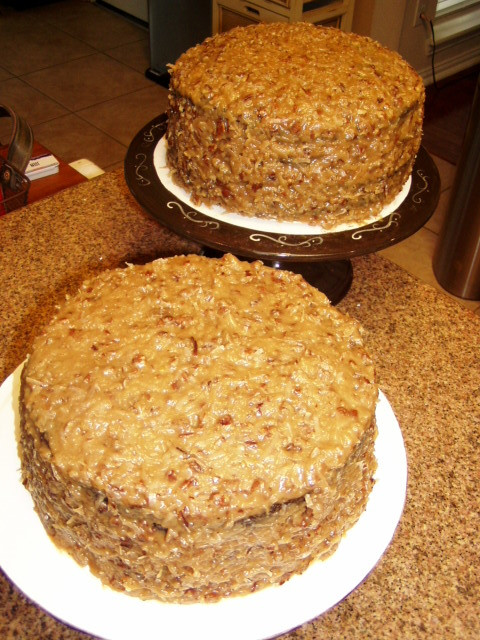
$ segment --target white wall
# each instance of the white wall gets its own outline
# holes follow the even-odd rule
[[[353,24],[353,31],[369,36],[401,54],[417,71],[423,78],[426,84],[430,84],[433,79],[431,63],[432,57],[432,35],[428,24],[417,19],[419,0],[356,0]],[[435,54],[435,75],[438,80],[480,63],[480,24],[476,26],[475,8],[470,7],[461,12],[464,16],[463,22],[470,25],[470,29],[461,35],[450,39],[439,38]],[[435,18],[436,0],[422,0],[428,18]],[[446,29],[448,18],[439,18],[433,20],[435,30],[441,35]]]

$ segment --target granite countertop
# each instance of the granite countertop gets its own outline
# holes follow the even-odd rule
[[[338,307],[359,320],[366,330],[366,340],[377,366],[378,380],[397,417],[402,430],[408,458],[408,485],[405,509],[393,540],[384,555],[360,586],[327,613],[282,637],[292,639],[377,639],[460,638],[464,640],[480,638],[480,494],[479,487],[480,472],[480,318],[379,256],[371,255],[353,259],[354,278],[351,289]],[[176,253],[198,252],[200,248],[162,228],[141,210],[129,193],[121,171],[117,170],[0,218],[0,272],[2,280],[0,314],[0,381],[4,380],[26,356],[34,336],[50,318],[58,302],[87,276],[128,262],[137,263]],[[61,623],[37,608],[0,572],[0,638],[78,640],[90,637]]]

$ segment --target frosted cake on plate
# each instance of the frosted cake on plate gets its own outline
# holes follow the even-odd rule
[[[410,175],[421,140],[425,91],[421,78],[398,54],[365,37],[331,28],[316,27],[307,23],[273,23],[240,27],[216,35],[184,53],[171,68],[167,138],[167,160],[174,180],[188,192],[195,202],[222,207],[248,216],[321,225],[329,231],[342,224],[361,226],[376,216],[401,192]]]
[[[360,326],[331,306],[325,296],[297,275],[226,256],[219,260],[196,256],[179,256],[105,272],[83,284],[77,294],[67,299],[34,344],[23,370],[20,405],[23,482],[32,495],[38,513],[51,539],[109,586],[135,596],[173,602],[205,601],[246,593],[284,581],[335,550],[341,538],[364,511],[372,486],[376,462],[374,452],[377,391],[373,364],[364,347]]]

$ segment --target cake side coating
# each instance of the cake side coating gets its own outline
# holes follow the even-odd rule
[[[78,294],[67,301],[36,343],[23,371],[21,401],[24,478],[48,532],[81,562],[89,564],[107,583],[137,595],[177,601],[215,597],[252,590],[263,584],[281,581],[322,553],[330,551],[363,510],[371,487],[373,471],[374,414],[377,395],[373,366],[363,346],[359,326],[330,306],[324,296],[297,276],[227,257],[221,260],[184,256],[108,272],[83,285]]]
[[[331,227],[353,218],[360,222],[392,200],[407,180],[420,144],[423,114],[424,88],[420,77],[399,55],[362,36],[303,23],[288,24],[274,23],[234,29],[215,36],[183,54],[171,70],[169,124],[167,134],[169,164],[177,180],[199,201],[256,216],[319,223]]]

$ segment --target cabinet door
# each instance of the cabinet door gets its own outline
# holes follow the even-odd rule
[[[349,32],[351,28],[355,0],[216,0],[212,1],[212,32],[225,31],[236,26],[244,26],[260,22],[271,22],[278,21],[289,22],[304,21],[318,25],[336,27]]]
[[[245,26],[261,22],[288,22],[288,17],[276,13],[255,5],[248,2],[232,0],[221,0],[213,3],[213,32],[223,32],[237,26]]]

